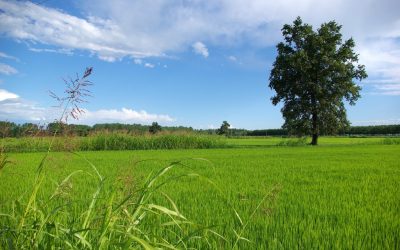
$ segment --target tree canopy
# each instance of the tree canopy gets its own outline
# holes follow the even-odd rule
[[[283,126],[291,134],[300,135],[312,135],[312,145],[317,145],[318,135],[323,134],[333,134],[345,129],[349,126],[344,101],[353,106],[360,96],[361,87],[354,82],[355,79],[360,81],[368,76],[363,65],[358,65],[358,56],[353,50],[356,42],[351,38],[342,42],[341,26],[333,21],[321,25],[315,32],[311,25],[304,24],[299,16],[291,25],[285,24],[282,29],[284,40],[276,45],[278,54],[272,68],[269,79],[269,87],[275,91],[276,95],[271,98],[273,105],[283,102],[282,112],[285,122]]]
[[[157,122],[153,122],[149,128],[149,132],[152,134],[155,134],[161,131],[162,129],[162,128]]]
[[[218,129],[217,134],[222,135],[227,135],[229,131],[230,125],[227,121],[223,121],[223,122],[220,128]]]

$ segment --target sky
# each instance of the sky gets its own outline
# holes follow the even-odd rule
[[[49,95],[50,90],[62,96],[64,88],[64,79],[81,75],[87,67],[93,67],[93,73],[90,77],[92,95],[81,107],[85,112],[79,120],[70,122],[90,125],[109,122],[151,124],[154,120],[164,126],[191,126],[199,129],[218,128],[225,119],[235,128],[255,129],[278,128],[284,123],[280,112],[281,106],[273,106],[270,100],[274,93],[268,86],[269,73],[276,56],[276,44],[282,40],[281,27],[299,16],[316,29],[323,23],[333,20],[342,25],[343,39],[354,38],[361,63],[365,65],[369,77],[358,84],[362,85],[361,98],[355,106],[347,106],[348,118],[353,125],[400,124],[400,0],[333,0],[329,1],[311,0],[217,0],[213,1],[191,0],[114,0],[60,0],[14,1],[0,0],[0,119],[20,123],[25,122],[46,123],[58,118],[61,111],[55,107],[57,103]]]

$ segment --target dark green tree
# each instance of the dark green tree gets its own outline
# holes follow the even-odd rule
[[[334,21],[322,24],[315,32],[311,25],[304,24],[299,16],[291,25],[285,24],[281,30],[285,40],[277,45],[278,54],[271,70],[269,87],[275,91],[276,95],[271,98],[273,105],[283,102],[282,112],[285,122],[283,126],[290,134],[301,135],[312,135],[312,145],[317,145],[319,134],[334,134],[349,126],[344,105],[345,100],[352,106],[360,96],[359,92],[361,89],[353,80],[361,80],[367,77],[364,65],[358,65],[358,56],[353,50],[355,44],[353,38],[342,41],[341,26]]]
[[[153,122],[151,126],[149,127],[149,131],[151,134],[155,134],[161,131],[162,129],[162,128],[157,122]]]
[[[4,121],[0,121],[0,138],[9,137],[16,137],[16,133],[18,132],[18,125],[13,122]]]
[[[30,123],[25,123],[20,126],[20,132],[21,130],[20,136],[33,136],[37,135],[40,131],[38,124]]]
[[[230,125],[227,121],[223,121],[223,122],[221,126],[217,131],[217,134],[222,135],[227,135],[229,131]]]

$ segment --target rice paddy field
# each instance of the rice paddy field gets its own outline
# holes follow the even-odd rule
[[[400,249],[400,145],[396,143],[382,143],[383,138],[326,138],[320,140],[320,146],[277,146],[282,138],[262,138],[227,139],[227,148],[154,150],[108,151],[88,151],[77,154],[65,152],[51,152],[43,166],[43,179],[35,203],[45,211],[52,210],[50,222],[68,224],[68,217],[75,216],[79,222],[91,205],[91,201],[99,182],[92,164],[104,178],[101,191],[96,198],[97,203],[90,228],[97,228],[95,214],[102,214],[110,203],[112,208],[131,190],[139,190],[150,173],[155,173],[166,166],[174,166],[156,182],[163,183],[149,201],[169,209],[162,216],[149,212],[141,221],[140,229],[150,242],[158,236],[176,248],[222,249]],[[26,204],[35,181],[35,172],[43,158],[44,152],[30,153],[8,153],[9,164],[0,171],[0,214],[9,214],[18,209],[18,203]],[[7,224],[13,221],[6,216],[1,216],[0,223],[2,230],[0,236],[3,248],[7,248]],[[57,187],[70,173],[75,173],[61,191]],[[151,249],[155,245],[133,244],[129,247]],[[68,202],[68,211],[50,209]],[[108,244],[108,248],[124,249],[124,245]],[[82,241],[80,248],[97,248]],[[183,223],[168,223],[175,220],[178,214]],[[51,200],[55,191],[62,194]],[[107,240],[112,243],[114,239],[111,233]],[[86,240],[91,243],[89,234]]]

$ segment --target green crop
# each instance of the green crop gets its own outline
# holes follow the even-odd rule
[[[83,238],[69,238],[59,230],[58,235],[74,246],[98,248],[101,242],[109,247],[145,247],[145,244],[166,248],[171,245],[177,248],[220,249],[386,249],[398,249],[400,245],[400,193],[397,188],[400,181],[400,145],[393,143],[383,143],[382,138],[369,141],[355,141],[369,138],[321,138],[321,147],[299,146],[294,147],[266,145],[254,147],[256,139],[240,139],[241,147],[216,149],[121,151],[81,152],[79,156],[69,153],[50,153],[43,169],[44,177],[36,194],[36,203],[30,206],[35,208],[24,225],[38,226],[34,219],[44,222],[39,213],[50,214],[46,209],[68,202],[68,206],[56,211],[44,231],[55,233],[54,225],[79,225],[82,229],[83,222],[94,227],[93,232],[78,232]],[[35,173],[44,153],[12,153],[7,158],[8,164],[2,171],[0,186],[0,214],[17,215],[21,204],[28,204],[35,181]],[[180,163],[157,180],[158,184],[165,183],[145,203],[156,213],[148,212],[137,229],[144,233],[134,234],[145,242],[127,240],[122,233],[109,233],[117,227],[109,226],[105,234],[100,233],[105,221],[115,218],[115,224],[126,230],[127,223],[122,223],[123,214],[109,212],[110,205],[114,208],[128,195],[139,190],[148,183],[148,176],[153,176],[172,163]],[[5,247],[10,236],[11,221],[4,215],[0,220],[0,240]],[[94,164],[103,179],[101,181],[93,169],[82,157]],[[48,237],[47,244],[63,245],[61,241],[52,242],[50,236],[43,233],[41,237]],[[139,195],[130,197],[132,203],[138,204]],[[101,191],[94,197],[97,191],[101,182]],[[274,145],[284,139],[275,139]],[[51,202],[43,204],[52,197]],[[128,245],[117,245],[122,242]],[[164,242],[165,246],[157,245]]]

